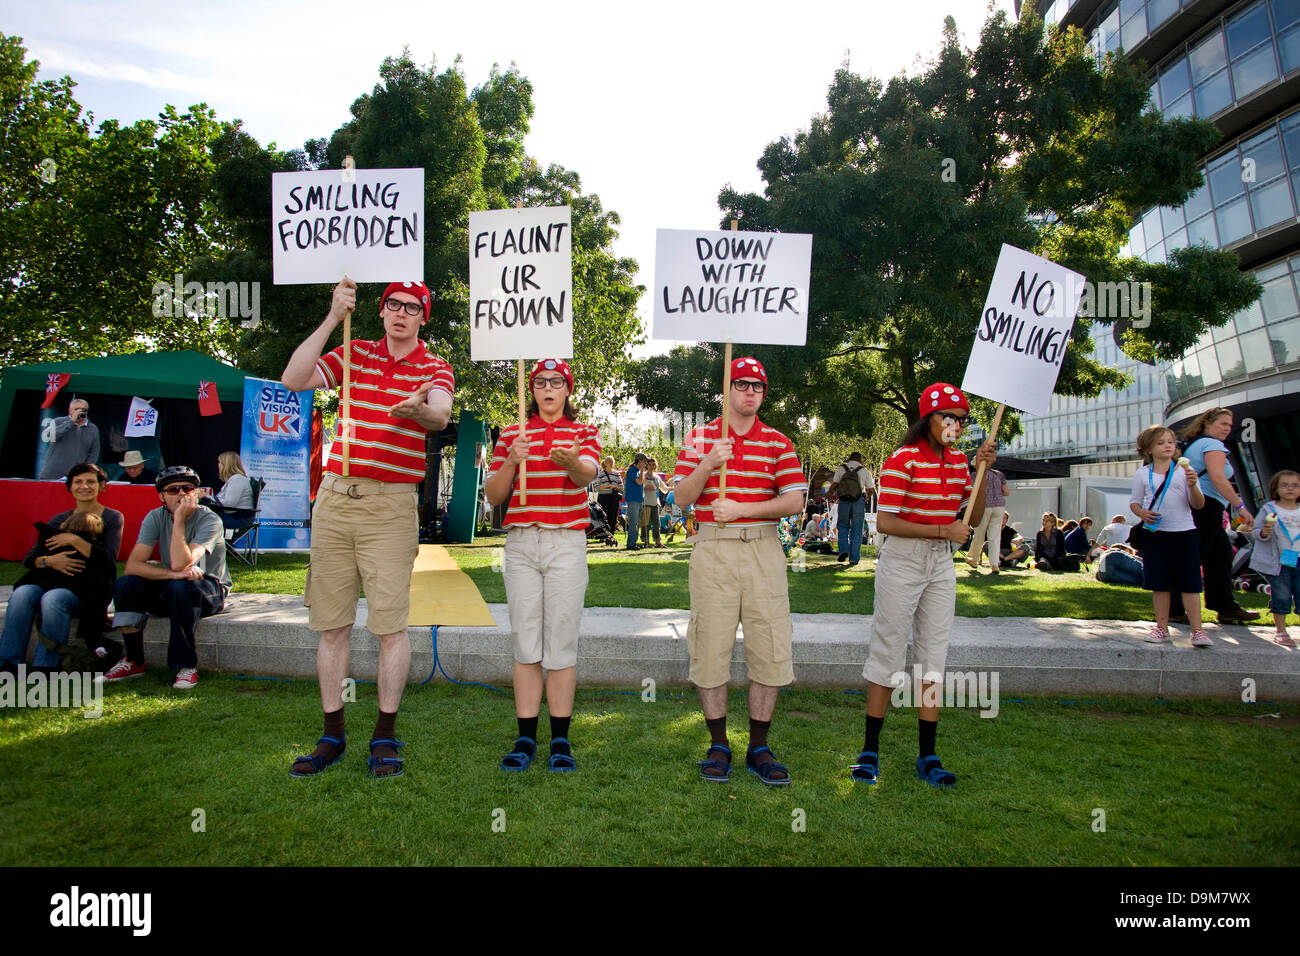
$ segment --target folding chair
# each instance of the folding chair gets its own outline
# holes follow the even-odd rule
[[[227,532],[227,554],[252,567],[257,566],[259,529],[260,523],[258,519],[260,495],[266,483],[263,478],[250,478],[253,502],[253,509],[226,509],[220,512],[223,523]]]

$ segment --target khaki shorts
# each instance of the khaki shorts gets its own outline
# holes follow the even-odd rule
[[[937,674],[942,681],[955,610],[956,581],[951,542],[940,540],[887,536],[881,547],[875,573],[875,602],[868,656],[862,675],[870,682],[886,686],[896,686],[904,669],[908,639],[912,638],[914,666],[919,666],[923,676]]]
[[[367,629],[378,636],[406,631],[409,616],[411,572],[419,549],[416,484],[404,485],[352,478],[344,480],[327,475],[321,486],[312,512],[311,553],[304,602],[309,609],[309,628],[320,632],[354,624],[360,586],[364,586],[368,606]],[[334,490],[351,487],[356,497]]]
[[[743,625],[745,657],[749,681],[778,688],[793,683],[792,650],[792,626],[789,607],[786,560],[774,526],[744,530],[745,538],[717,536],[743,533],[740,529],[719,531],[713,522],[702,523],[693,547],[689,571],[691,609],[687,638],[690,661],[689,679],[698,687],[711,688],[728,683],[738,624]]]
[[[516,662],[523,664],[540,663],[547,672],[576,666],[579,631],[588,580],[586,537],[584,531],[572,529],[546,529],[531,525],[508,529],[502,571],[507,595]]]

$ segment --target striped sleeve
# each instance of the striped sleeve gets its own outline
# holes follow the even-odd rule
[[[320,357],[315,365],[321,373],[328,389],[336,388],[341,384],[343,373],[343,346],[339,345],[334,349]],[[355,339],[353,344],[354,352],[356,348]]]
[[[877,510],[896,513],[901,511],[904,497],[911,482],[911,468],[913,461],[910,455],[904,454],[904,449],[899,448],[885,462],[882,468],[879,483]]]

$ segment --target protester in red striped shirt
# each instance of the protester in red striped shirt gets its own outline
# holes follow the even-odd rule
[[[920,419],[907,430],[898,449],[884,463],[879,484],[878,529],[884,536],[876,566],[875,599],[868,659],[862,675],[867,679],[865,742],[849,774],[854,781],[875,785],[879,772],[879,734],[891,700],[892,689],[908,679],[903,670],[909,636],[914,646],[914,665],[922,676],[919,706],[919,754],[916,774],[934,786],[953,786],[957,777],[943,768],[935,750],[939,700],[955,606],[954,548],[965,543],[971,527],[958,517],[966,501],[974,494],[973,522],[978,523],[984,509],[983,479],[974,492],[966,458],[951,447],[969,419],[969,402],[957,387],[937,382],[924,390],[919,400]],[[976,459],[991,466],[996,458],[996,442],[991,438],[980,447]]]
[[[343,757],[345,745],[342,681],[347,677],[359,584],[364,585],[368,606],[366,626],[379,640],[378,684],[379,716],[370,745],[368,773],[381,779],[402,774],[394,725],[410,665],[410,645],[407,635],[410,577],[418,550],[417,484],[425,475],[425,432],[443,430],[449,419],[455,380],[450,365],[426,350],[418,335],[431,310],[429,292],[422,282],[390,283],[379,303],[386,335],[377,341],[354,340],[351,344],[351,422],[341,426],[349,437],[349,477],[343,477],[340,441],[336,442],[312,514],[311,557],[304,603],[309,607],[309,628],[321,632],[317,663],[325,729],[312,754],[296,759],[290,771],[293,776],[314,776]],[[281,381],[294,391],[335,387],[343,381],[343,346],[321,355],[333,331],[356,306],[356,284],[346,277],[335,289],[326,320],[294,351]]]
[[[524,437],[515,423],[500,433],[485,487],[486,498],[493,507],[510,499],[503,525],[508,531],[502,571],[508,600],[515,657],[513,673],[518,733],[512,749],[499,764],[504,771],[524,772],[535,757],[537,728],[544,684],[550,717],[550,770],[560,772],[577,770],[569,735],[575,689],[578,635],[588,578],[585,529],[590,526],[587,487],[598,471],[601,452],[597,428],[576,422],[569,399],[575,382],[568,364],[556,358],[537,362],[530,375],[531,399]],[[520,463],[525,463],[526,503],[517,480]]]
[[[754,358],[741,358],[732,363],[729,434],[722,438],[720,419],[692,431],[679,455],[675,471],[674,501],[684,509],[695,503],[699,529],[694,538],[689,572],[691,611],[687,637],[691,661],[689,678],[697,687],[711,743],[700,765],[703,780],[725,783],[730,777],[731,752],[726,732],[728,678],[738,625],[743,625],[749,692],[750,734],[745,766],[767,785],[788,785],[789,770],[776,761],[766,741],[780,688],[793,682],[792,635],[785,556],[777,533],[780,518],[802,512],[806,482],[789,438],[758,420],[757,413],[767,389],[766,369]],[[726,497],[720,497],[720,467],[727,464]]]

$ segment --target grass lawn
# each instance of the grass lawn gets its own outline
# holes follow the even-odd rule
[[[287,767],[319,734],[319,700],[313,682],[249,681],[207,674],[189,696],[170,690],[158,672],[107,690],[103,716],[95,721],[70,710],[0,710],[0,865],[578,865],[987,865],[1295,865],[1300,862],[1300,832],[1294,824],[1294,782],[1278,765],[1278,755],[1297,752],[1299,719],[1295,705],[1110,700],[1006,700],[997,719],[981,719],[974,710],[950,710],[941,719],[940,752],[960,779],[955,791],[935,791],[914,776],[916,732],[913,711],[896,711],[885,724],[881,784],[855,788],[846,774],[861,742],[863,698],[850,693],[794,690],[781,695],[771,742],[795,780],[788,788],[765,788],[739,765],[725,786],[700,781],[696,767],[707,739],[694,695],[675,690],[643,703],[638,690],[579,690],[572,731],[579,772],[550,774],[542,760],[520,775],[496,769],[514,734],[512,700],[484,689],[435,684],[408,688],[398,725],[408,760],[405,776],[379,783],[364,777],[365,743],[377,709],[372,685],[363,685],[349,710],[352,736],[346,758],[318,779],[290,779]],[[733,715],[732,747],[743,754],[743,720]],[[744,714],[744,694],[734,692],[730,712]],[[1098,808],[1105,813],[1105,832],[1094,831]],[[204,832],[195,832],[196,810],[203,810]]]
[[[1029,570],[1005,571],[994,577],[985,566],[976,572],[957,561],[957,615],[968,617],[1059,617],[1079,619],[1151,620],[1153,611],[1150,594],[1138,588],[1109,585],[1096,581],[1092,573],[1050,574]],[[590,580],[585,599],[587,607],[689,608],[688,568],[690,546],[680,541],[664,548],[629,553],[622,549],[588,546]],[[836,563],[834,556],[807,555],[800,570],[796,551],[789,580],[792,612],[871,614],[874,606],[875,561],[873,548],[853,570]],[[307,555],[263,554],[256,570],[234,562],[230,567],[236,591],[302,595],[307,561]],[[448,545],[451,555],[473,580],[486,602],[505,603],[506,597],[498,560],[504,536],[483,536],[471,545]],[[1236,596],[1243,606],[1262,612],[1261,623],[1268,625],[1267,596],[1245,592]],[[20,563],[0,561],[0,585],[13,583],[23,574]],[[1290,615],[1289,624],[1300,624],[1300,617]],[[1217,619],[1213,612],[1205,613],[1207,622]]]

